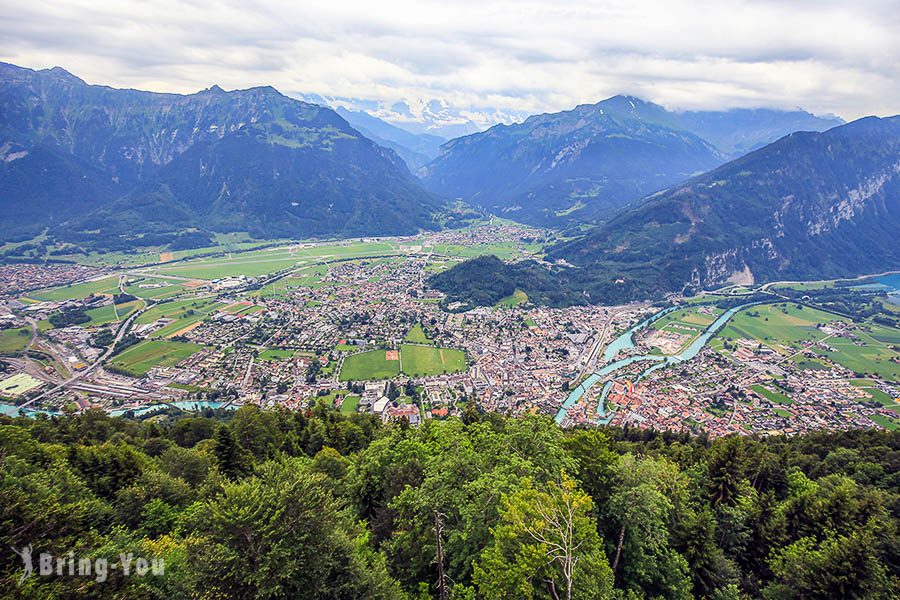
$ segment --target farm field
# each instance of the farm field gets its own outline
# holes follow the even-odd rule
[[[324,286],[320,278],[328,272],[328,265],[319,264],[301,268],[288,275],[270,283],[258,290],[252,293],[251,295],[262,297],[268,297],[284,295],[293,290],[301,288],[307,288],[316,289]]]
[[[869,417],[870,420],[890,431],[894,431],[900,429],[900,419],[886,416],[881,414],[877,414]]]
[[[161,318],[175,319],[171,322],[153,333],[154,337],[166,337],[175,335],[183,329],[201,321],[213,312],[225,306],[221,303],[207,298],[189,298],[182,300],[172,301],[153,307],[135,319],[135,324],[139,325],[151,323]]]
[[[167,340],[146,340],[128,348],[110,359],[110,364],[126,371],[137,378],[144,375],[152,368],[158,366],[173,366],[201,349],[204,346],[197,344],[171,341]]]
[[[800,350],[802,342],[817,342],[823,340],[832,350],[813,347],[815,353],[858,373],[872,373],[880,377],[897,380],[900,376],[900,364],[891,360],[899,355],[890,347],[900,339],[900,331],[878,325],[860,324],[854,332],[859,337],[858,341],[840,337],[828,337],[815,326],[819,323],[837,322],[848,323],[848,319],[834,314],[806,307],[798,309],[795,305],[782,303],[751,307],[736,314],[715,339],[720,344],[722,340],[734,341],[740,338],[753,339],[786,356]]]
[[[886,393],[874,387],[874,381],[861,379],[863,380],[856,380],[852,382],[854,386],[859,388],[866,392],[876,402],[900,415],[900,404],[897,400]]]
[[[86,311],[91,320],[81,325],[87,327],[92,327],[115,322],[121,322],[134,312],[144,307],[144,302],[141,300],[134,300],[116,305],[111,304]]]
[[[0,331],[0,354],[10,354],[22,351],[26,348],[31,338],[31,328],[25,327],[14,329],[7,329]]]
[[[112,276],[97,280],[36,291],[26,295],[29,298],[41,301],[59,301],[71,299],[82,299],[93,294],[114,294],[118,292],[118,276]]]
[[[424,376],[463,371],[466,367],[464,352],[457,349],[409,344],[402,344],[400,352],[403,373],[410,376]]]

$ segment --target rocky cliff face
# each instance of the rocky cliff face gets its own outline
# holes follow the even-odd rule
[[[638,294],[653,294],[739,282],[850,276],[900,267],[900,116],[882,119],[870,117],[821,133],[794,133],[768,146],[667,191],[654,195],[587,234],[583,239],[554,248],[550,255],[583,266],[580,276],[597,297],[615,290],[610,281],[622,280]]]

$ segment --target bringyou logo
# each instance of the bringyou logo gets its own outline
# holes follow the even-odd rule
[[[165,568],[164,559],[136,557],[131,553],[124,553],[113,559],[102,557],[97,558],[77,557],[73,551],[61,557],[44,552],[35,557],[32,543],[20,548],[10,548],[21,558],[23,569],[17,585],[22,586],[30,577],[81,577],[90,578],[99,583],[106,582],[112,572],[119,573],[126,577],[135,576],[139,577],[163,575]]]

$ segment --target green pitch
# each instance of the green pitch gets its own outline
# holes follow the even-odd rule
[[[464,351],[456,349],[408,344],[402,344],[401,350],[402,373],[411,376],[425,376],[464,371],[466,367]]]
[[[391,378],[400,374],[400,360],[386,360],[386,350],[373,350],[348,356],[344,360],[339,377],[341,381],[359,381]]]

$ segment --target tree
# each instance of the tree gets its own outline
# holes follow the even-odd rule
[[[676,465],[664,459],[640,458],[627,454],[621,458],[617,470],[617,483],[606,507],[611,521],[618,526],[617,539],[612,564],[613,572],[625,587],[671,598],[690,598],[691,584],[686,560],[669,545],[669,528],[676,502],[683,503],[684,482]]]
[[[197,579],[197,593],[207,597],[253,598],[259,599],[296,598],[336,599],[343,598],[402,598],[398,585],[387,574],[382,556],[370,549],[365,535],[327,490],[323,475],[312,472],[297,459],[276,463],[266,463],[259,468],[259,475],[226,485],[223,495],[205,503],[202,510],[193,512],[194,521],[189,525],[192,532],[189,560]]]
[[[858,531],[853,536],[831,536],[820,542],[808,537],[801,539],[778,552],[770,563],[776,580],[765,589],[765,597],[774,599],[819,598],[895,598],[900,592],[900,582],[889,577],[884,564],[879,560],[876,543],[872,531]]]
[[[544,490],[535,489],[527,480],[520,490],[504,498],[501,523],[492,530],[493,542],[482,554],[475,566],[474,581],[482,596],[491,598],[546,597],[556,600],[578,598],[607,598],[611,596],[613,576],[592,516],[593,504],[589,496],[579,489],[573,479],[563,474],[560,482],[550,482]]]
[[[225,425],[221,425],[216,432],[213,448],[219,470],[227,477],[231,479],[235,479],[244,473],[244,462],[241,449],[238,445],[234,435],[230,428]]]

